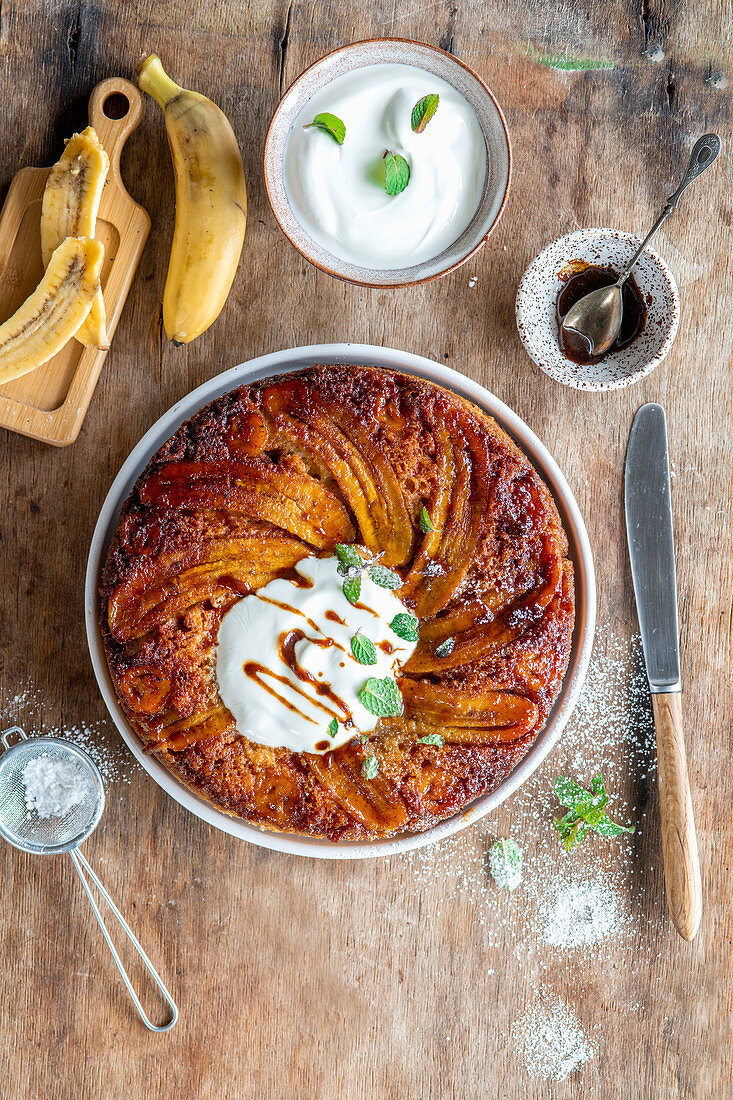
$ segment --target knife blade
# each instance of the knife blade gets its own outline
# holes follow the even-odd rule
[[[633,422],[628,446],[625,471],[625,504],[627,535],[639,622],[650,689],[652,693],[681,691],[677,593],[666,420],[663,408],[654,402],[640,407]]]

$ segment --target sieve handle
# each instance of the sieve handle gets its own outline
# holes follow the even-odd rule
[[[68,853],[71,858],[120,974],[141,1019],[148,1029],[155,1032],[165,1032],[171,1029],[177,1021],[179,1014],[178,1009],[170,994],[135,935],[86,859],[76,848]],[[105,924],[98,906],[92,894],[84,872],[89,875],[137,952],[171,1010],[171,1019],[166,1024],[159,1026],[153,1024],[147,1016],[133,987]]]

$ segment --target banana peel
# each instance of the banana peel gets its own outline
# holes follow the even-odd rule
[[[94,238],[99,205],[109,166],[109,158],[92,126],[88,126],[85,130],[72,136],[68,141],[61,157],[52,168],[44,191],[41,220],[41,244],[44,266],[48,265],[54,251],[67,237],[80,238]],[[104,300],[100,289],[86,319],[76,334],[76,339],[87,347],[109,348]]]
[[[102,244],[94,239],[67,237],[52,253],[43,278],[36,289],[10,318],[0,325],[0,385],[35,369],[53,357],[77,333],[89,314],[93,302],[100,289],[100,280],[104,249]]]

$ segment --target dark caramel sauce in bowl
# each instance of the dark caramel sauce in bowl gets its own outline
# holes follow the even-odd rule
[[[622,287],[623,312],[621,325],[617,338],[608,350],[600,356],[588,355],[585,341],[581,338],[574,338],[572,332],[565,333],[562,328],[562,322],[572,306],[582,298],[596,290],[613,285],[619,277],[619,272],[608,266],[595,266],[579,259],[571,262],[559,273],[564,285],[557,298],[556,313],[559,345],[565,357],[578,364],[585,365],[598,362],[605,357],[630,345],[644,330],[647,318],[647,307],[642,293],[632,273]]]

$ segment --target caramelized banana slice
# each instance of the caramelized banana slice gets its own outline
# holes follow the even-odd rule
[[[42,280],[34,292],[0,328],[0,384],[21,376],[53,358],[77,331],[88,314],[98,288],[104,247],[93,239],[68,237],[54,252]]]
[[[371,831],[384,827],[385,822],[390,829],[399,829],[406,823],[408,816],[404,803],[395,790],[393,785],[379,775],[369,780],[362,779],[360,761],[343,752],[336,752],[326,756],[306,755],[308,768],[323,788],[342,806],[359,820],[365,828]]]
[[[464,422],[449,440],[444,428],[436,431],[437,460],[439,471],[439,494],[431,509],[432,531],[426,536],[407,579],[404,592],[414,600],[416,612],[420,618],[433,616],[449,604],[464,578],[471,563],[481,530],[486,521],[489,474],[482,452],[476,444],[475,433],[471,425]]]
[[[146,752],[159,752],[163,750],[178,752],[191,745],[219,735],[234,726],[232,716],[222,704],[188,717],[157,724],[157,737],[146,745]]]
[[[252,536],[228,539],[214,539],[179,552],[162,554],[154,559],[144,559],[142,566],[115,589],[109,601],[108,618],[111,634],[120,642],[128,642],[147,633],[202,600],[215,600],[224,595],[242,595],[265,585],[284,569],[291,567],[309,551],[301,541],[272,534],[267,536]]]
[[[545,583],[509,605],[503,612],[488,623],[470,627],[461,631],[455,630],[464,616],[437,619],[421,626],[419,645],[405,667],[405,671],[411,674],[441,672],[484,658],[497,649],[519,639],[541,621],[549,605],[561,588],[563,580],[562,558],[553,555],[548,566]],[[436,649],[449,637],[455,638],[455,646],[446,656],[436,656]]]
[[[188,461],[168,463],[146,481],[140,493],[142,504],[156,504],[163,508],[208,509],[226,510],[230,513],[242,513],[254,519],[263,520],[290,532],[311,545],[320,549],[334,546],[338,541],[351,541],[354,532],[346,510],[339,500],[316,479],[293,469],[282,469],[262,459],[254,458],[226,464]]]
[[[436,684],[423,680],[418,682],[405,677],[400,683],[407,716],[412,715],[440,727],[446,739],[470,741],[514,740],[531,732],[539,716],[538,707],[531,699],[499,689],[493,690],[468,691],[465,687]]]
[[[262,392],[263,405],[273,418],[276,430],[312,457],[334,480],[356,519],[361,541],[388,566],[404,565],[412,553],[415,535],[398,480],[388,460],[376,444],[369,429],[344,406],[331,406],[326,398],[310,396],[307,402],[300,397],[301,383],[296,379],[289,384],[278,383]]]

